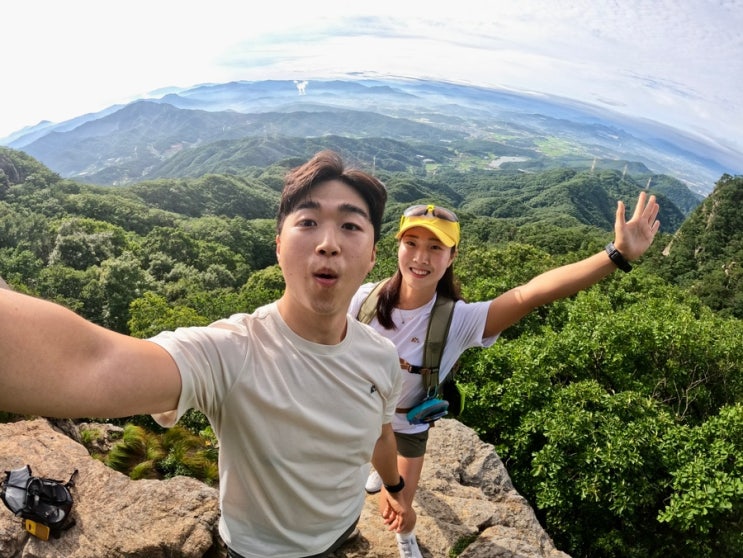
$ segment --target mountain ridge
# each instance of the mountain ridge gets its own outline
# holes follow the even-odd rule
[[[718,177],[731,170],[727,161],[717,161],[718,154],[692,138],[653,122],[624,118],[575,101],[433,81],[365,78],[356,80],[322,80],[299,83],[287,80],[273,80],[200,85],[166,93],[160,98],[145,100],[185,112],[169,112],[173,119],[191,123],[191,133],[201,140],[188,143],[182,135],[150,126],[137,141],[126,135],[127,125],[95,140],[86,134],[93,123],[118,115],[122,123],[137,101],[57,125],[46,125],[40,130],[31,129],[4,144],[24,150],[63,176],[100,184],[123,184],[157,177],[157,167],[182,150],[200,147],[211,141],[240,140],[227,132],[246,131],[247,122],[263,122],[262,133],[292,136],[347,135],[351,137],[390,137],[415,143],[442,143],[451,147],[450,159],[454,159],[464,139],[492,143],[495,155],[505,148],[529,151],[528,163],[539,167],[561,165],[561,157],[579,155],[585,159],[612,159],[643,163],[656,174],[668,174],[682,180],[693,192],[708,195]],[[117,175],[116,165],[130,164]],[[198,111],[205,111],[214,116],[208,119]],[[50,139],[55,132],[65,139]],[[218,130],[217,123],[222,123],[224,130]]]

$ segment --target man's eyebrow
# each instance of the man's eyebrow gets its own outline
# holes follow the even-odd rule
[[[343,203],[338,208],[340,212],[347,213],[357,214],[370,221],[371,219],[368,212],[361,207],[357,205],[349,203]],[[320,204],[316,201],[308,199],[297,205],[295,210],[308,209],[320,209]]]
[[[297,204],[295,210],[306,209],[319,209],[320,205],[320,204],[310,199],[307,199]]]
[[[340,210],[345,212],[358,214],[371,222],[371,219],[368,212],[362,208],[353,204],[345,203],[340,206]]]

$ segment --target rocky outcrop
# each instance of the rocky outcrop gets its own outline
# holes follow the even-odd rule
[[[182,477],[161,481],[147,480],[133,481],[92,458],[83,446],[54,428],[44,418],[0,425],[0,472],[30,464],[35,475],[67,480],[76,468],[79,472],[73,492],[75,499],[73,515],[77,523],[59,538],[45,541],[34,538],[22,529],[19,519],[0,505],[0,557],[9,558],[223,558],[225,553],[216,530],[219,515],[217,490],[193,479]],[[462,558],[570,558],[556,548],[538,522],[527,501],[516,492],[502,463],[491,446],[480,441],[474,432],[455,420],[442,420],[431,432],[428,454],[415,504],[419,545],[425,557],[446,558],[452,548],[462,549]],[[397,553],[394,535],[385,529],[378,513],[376,496],[368,496],[360,523],[361,535],[336,553],[336,558],[395,558]]]
[[[219,515],[217,491],[194,479],[180,477],[163,481],[151,480],[133,481],[92,458],[83,446],[56,430],[44,419],[0,425],[0,470],[4,471],[30,465],[34,474],[66,481],[76,468],[79,472],[72,492],[75,502],[73,509],[74,526],[57,539],[39,540],[24,531],[19,520],[3,507],[0,512],[0,556],[7,558],[107,558],[130,557],[164,558],[169,557],[200,558],[208,555],[216,537],[215,528]]]
[[[550,538],[541,526],[528,502],[516,491],[504,466],[491,445],[483,443],[472,430],[455,420],[444,419],[437,422],[437,426],[431,429],[425,463],[414,506],[417,516],[416,533],[423,557],[448,558],[451,548],[464,549],[459,556],[463,558],[570,558],[567,554],[557,550]],[[375,497],[368,497],[361,520],[361,539],[346,545],[336,556],[347,558],[393,558],[398,556],[394,535],[385,529],[380,518]]]

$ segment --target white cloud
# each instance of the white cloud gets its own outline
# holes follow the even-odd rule
[[[466,0],[448,4],[381,0],[363,8],[319,0],[304,4],[265,3],[259,11],[252,3],[215,0],[209,3],[75,0],[68,1],[12,0],[3,5],[4,28],[0,37],[5,83],[0,90],[0,136],[43,119],[58,121],[133,99],[155,89],[209,82],[274,78],[297,79],[337,77],[349,72],[367,72],[449,80],[488,86],[539,91],[571,98],[654,119],[718,141],[743,152],[743,99],[743,2],[702,0],[626,0],[620,3],[577,0],[569,2]]]

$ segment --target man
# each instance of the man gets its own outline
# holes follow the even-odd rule
[[[282,298],[249,314],[238,314],[205,327],[181,328],[144,341],[104,329],[55,304],[2,289],[0,299],[0,410],[57,417],[117,417],[152,413],[161,424],[169,427],[190,407],[207,415],[220,442],[220,533],[234,558],[323,556],[340,546],[355,528],[364,501],[363,484],[370,460],[389,488],[379,505],[389,529],[401,531],[414,521],[414,513],[401,497],[404,481],[397,472],[395,439],[390,423],[401,388],[398,357],[393,345],[346,314],[351,298],[374,265],[387,191],[379,181],[360,171],[346,170],[339,155],[325,150],[288,174],[278,210],[276,252],[286,285]]]

